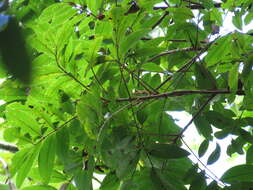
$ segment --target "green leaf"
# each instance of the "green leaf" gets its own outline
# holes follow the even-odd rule
[[[214,8],[214,2],[211,0],[200,0],[201,3],[202,1],[203,6],[208,9]]]
[[[242,76],[243,83],[244,82],[246,83],[247,82],[251,72],[252,72],[253,60],[253,55],[251,55],[245,60],[244,64],[241,76]]]
[[[150,171],[150,176],[151,180],[154,185],[155,189],[160,190],[164,190],[175,189],[169,184],[168,183],[168,182],[163,179],[162,178],[159,174],[157,170],[153,168]]]
[[[205,112],[205,116],[208,121],[214,126],[217,128],[222,129],[231,127],[235,125],[234,122],[234,120],[225,116],[218,112],[214,111],[207,111],[209,112]]]
[[[246,164],[252,164],[253,162],[253,146],[250,146],[246,153]]]
[[[196,62],[195,67],[195,73],[194,71],[196,78],[196,80],[198,88],[203,89],[216,89],[217,87],[215,78],[213,76],[210,71],[205,68],[203,64],[197,64]]]
[[[43,141],[43,144],[39,153],[38,163],[39,169],[40,174],[45,184],[49,183],[54,166],[54,163],[56,151],[56,139],[54,135],[52,135],[48,137]]]
[[[101,187],[100,185],[100,190],[118,190],[120,183],[119,179],[117,177],[114,173],[110,173],[108,174],[107,174],[102,182]]]
[[[211,47],[208,51],[207,57],[206,55],[205,57],[205,61],[206,61],[208,66],[210,66],[216,64],[223,59],[226,55],[226,54],[230,52],[231,42],[231,35],[227,35],[217,40]]]
[[[186,8],[179,7],[175,8],[168,8],[168,11],[173,14],[173,18],[175,19],[175,22],[185,22],[185,20],[190,19],[192,19],[194,16],[190,8]]]
[[[207,185],[206,184],[206,179],[205,174],[202,170],[201,173],[198,174],[191,184],[189,190],[205,190]]]
[[[87,168],[85,169],[80,170],[75,174],[74,179],[76,185],[78,190],[83,190],[83,186],[84,187],[88,190],[92,190],[92,179],[93,175],[94,167],[95,162],[93,157],[90,157],[88,161],[87,162]]]
[[[237,91],[238,83],[238,76],[239,70],[238,72],[239,66],[239,64],[234,64],[231,68],[229,72],[229,78],[228,82],[230,90],[233,92]]]
[[[69,155],[69,146],[70,142],[69,131],[65,128],[63,128],[57,132],[56,135],[56,152],[58,156],[59,159],[64,163],[66,163]]]
[[[28,133],[32,135],[40,135],[40,127],[34,116],[34,115],[32,112],[32,110],[25,106],[18,103],[11,103],[13,104],[9,104],[6,108],[6,117],[9,122],[12,126],[20,127],[22,132],[24,133]]]
[[[0,184],[0,189],[3,190],[10,190],[10,189],[8,184]]]
[[[85,77],[87,73],[92,67],[93,67],[96,61],[96,59],[98,56],[99,55],[98,52],[100,48],[101,42],[102,44],[103,37],[99,36],[101,37],[96,37],[91,44],[88,52],[87,53],[86,59],[88,63],[88,65],[85,72]]]
[[[211,139],[212,137],[212,128],[210,124],[205,118],[204,116],[201,116],[197,117],[194,121],[194,123],[199,133],[205,137],[207,139]]]
[[[198,150],[198,154],[200,158],[201,157],[205,154],[207,150],[209,145],[209,141],[208,140],[204,140],[201,144]]]
[[[31,149],[28,154],[25,158],[21,165],[21,166],[17,172],[18,172],[16,178],[16,184],[19,189],[22,185],[25,179],[28,175],[32,167],[34,162],[37,157],[40,150],[40,144],[38,144]]]
[[[150,32],[150,29],[143,29],[136,31],[130,34],[122,40],[122,41],[119,45],[119,54],[120,56],[124,56],[128,51],[138,43],[140,39]]]
[[[235,12],[235,14],[232,19],[232,23],[235,24],[233,25],[237,27],[235,28],[239,28],[237,29],[242,30],[242,24],[243,26],[242,20],[242,16],[239,12]]]
[[[9,17],[9,21],[7,27],[1,31],[0,32],[0,58],[2,58],[4,64],[9,72],[21,81],[25,83],[29,83],[30,81],[31,69],[31,59],[28,54],[27,47],[25,46],[25,42],[24,37],[22,34],[21,29],[17,21],[14,17]]]
[[[104,2],[104,0],[87,0],[86,2],[88,7],[93,13],[94,14],[96,15],[100,9],[101,9]]]
[[[158,65],[154,63],[149,62],[151,63],[146,63],[141,66],[142,69],[146,71],[155,72],[163,72],[164,70]]]
[[[222,175],[221,179],[223,182],[231,184],[231,183],[240,182],[252,182],[253,180],[253,165],[248,164],[244,164],[242,165],[238,165],[233,167],[229,169]]]
[[[175,159],[189,156],[190,154],[190,153],[174,144],[162,144],[156,143],[151,145],[150,145],[147,150],[148,150],[149,154],[155,157],[167,159]]]
[[[31,185],[33,186],[28,186],[21,189],[22,190],[57,190],[57,189],[51,186],[45,185]]]
[[[210,165],[214,163],[219,159],[221,151],[221,149],[219,145],[220,144],[216,144],[216,148],[215,149],[208,158],[207,163],[209,165]]]
[[[89,93],[83,96],[79,102],[77,106],[77,114],[79,119],[83,125],[85,130],[87,134],[90,138],[95,139],[98,132],[98,128],[100,125],[100,120],[102,115],[101,110],[102,106],[100,98],[98,92],[94,91],[93,93]]]
[[[216,22],[218,26],[222,26],[223,22],[222,24],[223,19],[222,21],[222,15],[220,11],[219,13],[219,9],[215,8],[210,12],[210,20],[215,21]]]
[[[253,12],[247,12],[249,13],[245,16],[244,21],[245,25],[248,25],[253,19]]]

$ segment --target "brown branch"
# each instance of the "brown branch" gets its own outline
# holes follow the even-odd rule
[[[167,55],[176,53],[181,52],[197,51],[199,51],[203,49],[202,47],[194,48],[196,47],[188,47],[186,48],[178,49],[170,50],[163,52],[153,57],[148,60],[147,61],[147,62],[151,62],[155,60],[156,59],[161,58],[159,57],[165,56]]]
[[[215,40],[209,43],[203,48],[202,47],[201,51],[197,54],[190,60],[184,65],[179,69],[176,72],[176,73],[181,72],[185,72],[190,68],[192,64],[194,64],[197,58],[206,51],[208,50],[208,48],[217,40]],[[160,89],[160,88],[170,80],[171,80],[173,76],[169,76],[166,80],[161,83],[157,88],[156,86],[156,90]]]
[[[157,94],[152,95],[135,97],[127,98],[119,98],[115,100],[118,102],[126,102],[139,101],[143,101],[147,100],[163,98],[179,96],[191,95],[198,94],[208,95],[209,94],[213,95],[222,94],[229,94],[234,93],[227,89],[216,89],[214,90],[179,90],[165,93]],[[245,95],[245,93],[243,90],[239,90],[235,93],[238,95]]]
[[[189,4],[191,5],[187,5],[186,7],[192,9],[205,9],[205,7],[203,5],[199,4]],[[152,10],[164,10],[168,8],[167,6],[156,6],[152,8],[154,9]],[[215,3],[214,6],[216,8],[221,8],[222,3]],[[175,6],[172,8],[177,8],[179,7],[175,7]]]
[[[6,151],[8,151],[14,153],[20,150],[17,148],[17,146],[3,142],[0,142],[0,149]]]

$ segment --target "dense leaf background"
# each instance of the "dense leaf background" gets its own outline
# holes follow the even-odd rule
[[[94,181],[101,183],[99,190],[220,190],[249,190],[253,188],[253,138],[252,134],[253,120],[253,55],[253,29],[243,34],[242,27],[253,20],[253,0],[226,0],[219,2],[211,0],[85,0],[46,0],[13,0],[12,2],[0,1],[0,77],[4,79],[0,86],[0,99],[4,101],[0,108],[2,140],[11,144],[2,143],[0,148],[4,150],[0,155],[2,168],[0,172],[0,189],[7,190],[92,190]],[[246,154],[245,164],[235,166],[226,171],[220,180],[214,175],[210,175],[198,165],[204,164],[205,168],[219,160],[223,144],[217,143],[215,148],[209,155],[207,163],[201,162],[199,158],[207,154],[209,142],[229,137],[231,143],[226,147],[227,155]],[[190,148],[186,150],[182,146],[189,147],[184,140],[188,127],[195,127],[203,140],[199,147],[197,156]],[[169,111],[185,111],[193,117],[185,126],[178,126],[175,119],[168,114]],[[219,34],[219,27],[222,27],[226,13],[233,14],[232,23],[238,29],[224,35]],[[187,157],[191,155],[197,157],[199,162],[195,164]],[[95,174],[102,174],[105,179],[97,179]]]

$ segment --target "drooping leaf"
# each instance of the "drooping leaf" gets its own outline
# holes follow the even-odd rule
[[[229,78],[228,83],[231,91],[234,92],[237,90],[238,84],[238,71],[239,73],[238,69],[239,65],[238,64],[234,64],[236,65],[233,65],[229,72]]]
[[[205,68],[203,64],[197,64],[196,62],[195,67],[195,72],[196,80],[198,88],[203,89],[216,89],[217,87],[215,78],[213,77],[210,71]]]
[[[213,164],[215,162],[219,159],[221,153],[221,149],[219,144],[217,142],[216,147],[215,149],[208,158],[207,163],[209,165]]]
[[[227,35],[219,39],[213,44],[212,45],[208,52],[207,56],[205,56],[205,61],[206,61],[208,66],[210,66],[216,64],[225,57],[228,52],[230,52],[231,40],[231,35]]]
[[[205,118],[204,116],[201,116],[197,117],[194,121],[194,123],[199,133],[205,137],[207,139],[211,139],[212,137],[212,128],[211,126]]]
[[[49,183],[53,169],[54,165],[56,150],[56,139],[54,135],[51,135],[44,140],[43,144],[39,153],[38,161],[39,171],[44,183]]]
[[[242,21],[241,15],[242,16],[239,12],[235,12],[235,14],[232,19],[232,21],[234,25],[234,27],[235,25],[237,29],[238,28],[240,30],[242,30],[242,24],[243,26]]]
[[[207,150],[209,145],[209,141],[208,140],[204,140],[201,144],[198,150],[198,154],[200,158],[201,157],[205,154]]]
[[[226,183],[229,183],[253,181],[253,165],[248,164],[244,164],[242,165],[238,165],[233,167],[229,169],[222,175],[221,180]]]
[[[136,45],[140,39],[150,32],[150,29],[141,29],[143,30],[139,30],[134,32],[130,34],[126,37],[124,39],[119,45],[119,52],[120,56],[122,56],[127,53],[130,49]]]
[[[35,146],[29,151],[29,152],[27,156],[24,160],[22,164],[22,165],[17,172],[16,180],[16,184],[19,189],[22,185],[25,179],[28,175],[33,165],[33,164],[37,157],[40,150],[40,144],[39,144]]]
[[[174,159],[179,158],[186,157],[191,154],[190,153],[174,144],[162,144],[157,143],[153,144],[148,147],[148,151],[150,155],[160,158],[169,159]]]

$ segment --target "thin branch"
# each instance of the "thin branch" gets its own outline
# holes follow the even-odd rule
[[[96,75],[96,74],[92,66],[91,69],[91,70],[95,79],[102,90],[106,93],[108,92],[104,89],[104,88],[102,84],[99,80],[97,76]]]
[[[59,69],[65,74],[71,78],[78,83],[85,89],[89,91],[89,88],[86,86],[79,80],[71,73],[66,71],[60,64],[58,59],[57,52],[55,54],[56,63]]]
[[[192,9],[205,9],[205,7],[203,5],[199,4],[189,4],[191,5],[187,5],[186,7]],[[153,10],[164,10],[168,8],[167,6],[157,6],[153,7]],[[215,3],[214,6],[216,8],[221,8],[222,3]],[[174,8],[179,8],[177,7],[173,6],[175,7],[171,7]]]
[[[152,29],[156,28],[164,19],[168,14],[169,16],[169,12],[167,10],[162,16],[152,27]]]
[[[212,94],[216,95],[219,94],[229,94],[234,93],[227,89],[216,89],[214,90],[178,90],[170,92],[158,94],[150,95],[146,96],[142,96],[127,98],[119,98],[115,100],[118,102],[127,102],[136,101],[138,100],[143,101],[147,100],[163,98],[179,96],[191,95],[198,94],[207,94],[205,95]],[[239,90],[235,92],[235,94],[240,95],[245,95],[245,93],[243,90]]]
[[[183,143],[188,149],[192,154],[204,168],[211,173],[214,177],[214,178],[208,174],[207,174],[212,180],[217,181],[220,185],[225,186],[226,186],[212,171],[204,164],[192,150],[189,146],[183,139],[182,137],[181,139]],[[215,178],[217,179],[214,179]]]
[[[175,72],[177,73],[180,72],[184,72],[188,70],[191,66],[191,65],[195,63],[196,59],[199,58],[200,55],[204,53],[204,52],[208,50],[208,49],[216,40],[213,41],[207,44],[205,48],[201,48],[203,49],[191,59],[184,65],[179,69]],[[163,85],[165,85],[168,81],[172,79],[173,76],[169,76],[166,80],[161,83],[157,88],[156,86],[156,90],[160,89]]]
[[[203,49],[204,48],[198,47],[199,48],[192,47],[188,47],[186,48],[178,49],[170,50],[163,52],[153,57],[148,60],[147,61],[147,62],[151,62],[163,56],[166,56],[167,55],[176,53],[181,52],[197,51],[199,51]]]
[[[156,94],[159,92],[157,91],[150,86],[150,85],[146,83],[134,73],[127,68],[127,67],[123,65],[122,67],[130,74],[132,74],[135,79],[141,84],[141,86],[151,94],[157,93]]]
[[[192,118],[186,125],[174,140],[175,143],[179,137],[180,138],[181,138],[183,134],[193,122],[200,114],[204,109],[216,95],[217,94],[212,94],[212,96],[208,98],[208,99],[200,108],[193,116]]]
[[[140,133],[145,135],[154,136],[168,137],[176,137],[179,135],[177,134],[162,134],[149,132],[141,131]]]
[[[1,163],[7,177],[7,181],[9,188],[9,190],[16,190],[16,186],[15,185],[11,180],[11,176],[8,165],[5,161],[5,160],[0,157],[0,163]]]
[[[61,125],[54,130],[50,132],[46,135],[42,137],[38,140],[39,141],[35,143],[35,145],[38,144],[48,137],[55,133],[64,127],[69,123],[78,117],[76,116],[75,116],[71,118]]]
[[[0,142],[0,148],[1,150],[8,151],[14,153],[18,151],[20,150],[18,149],[17,146],[7,143],[3,142]]]

